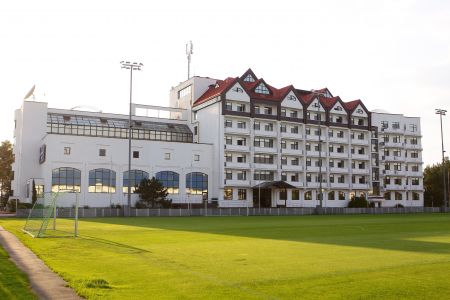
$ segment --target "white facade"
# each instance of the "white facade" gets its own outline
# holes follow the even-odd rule
[[[322,186],[323,207],[346,207],[350,198],[356,196],[384,195],[386,199],[379,204],[385,206],[423,206],[423,183],[420,140],[420,120],[399,115],[369,112],[360,100],[344,102],[326,89],[314,93],[289,86],[281,89],[271,87],[249,70],[240,77],[222,80],[200,77],[194,77],[172,88],[170,95],[170,108],[153,107],[142,105],[134,105],[132,150],[138,157],[132,159],[132,170],[139,170],[150,176],[169,176],[172,180],[164,182],[170,192],[169,197],[175,204],[200,203],[206,198],[222,207],[275,207],[279,206],[298,207],[314,207],[320,204],[319,195]],[[12,186],[15,196],[30,202],[31,181],[46,191],[61,189],[68,179],[60,179],[67,167],[80,171],[76,188],[79,192],[80,204],[95,207],[126,203],[124,176],[128,169],[127,115],[118,115],[47,108],[47,103],[25,101],[22,108],[16,111],[14,180]],[[165,119],[141,116],[138,111],[165,109]],[[73,194],[65,194],[67,206],[71,203]],[[200,173],[208,181],[198,182]],[[187,193],[192,185],[195,194]],[[196,176],[185,176],[194,171]],[[45,151],[45,158],[38,156]]]

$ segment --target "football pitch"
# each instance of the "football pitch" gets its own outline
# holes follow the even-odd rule
[[[79,238],[61,237],[34,239],[21,231],[25,219],[0,220],[0,225],[18,236],[22,242],[36,253],[53,270],[61,275],[81,296],[91,299],[101,298],[112,299],[444,299],[450,296],[450,214],[411,214],[403,215],[302,216],[298,217],[191,217],[153,218],[109,218],[81,219],[79,223]],[[68,220],[58,220],[58,226],[69,226]]]

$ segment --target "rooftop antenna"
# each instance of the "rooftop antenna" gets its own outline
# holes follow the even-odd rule
[[[35,89],[35,85],[33,85],[33,86],[25,96],[24,99],[25,100],[31,97],[32,95],[34,101],[35,99],[34,93]]]
[[[190,77],[190,71],[191,57],[193,53],[193,45],[192,41],[188,41],[190,42],[186,44],[186,54],[188,62],[188,80]]]

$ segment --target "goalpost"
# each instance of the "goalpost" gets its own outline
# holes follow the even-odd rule
[[[71,190],[69,191],[64,191],[44,193],[43,197],[37,199],[30,211],[23,230],[26,233],[30,234],[32,237],[39,238],[47,236],[64,236],[63,232],[77,237],[78,233],[78,208],[79,206],[78,193]],[[58,224],[58,230],[56,226],[58,199],[63,195],[69,195],[71,194],[75,194],[75,198],[72,206],[74,210],[74,214],[73,221],[74,219],[73,227],[66,224]],[[53,223],[49,229],[49,222]],[[47,232],[51,230],[51,235]],[[72,218],[69,214],[68,218]]]

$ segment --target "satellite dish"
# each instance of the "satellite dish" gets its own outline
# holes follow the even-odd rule
[[[25,95],[24,100],[28,99],[29,97],[33,96],[33,100],[34,98],[35,85],[33,85],[33,86],[27,94]]]

